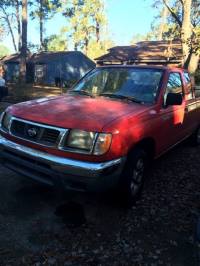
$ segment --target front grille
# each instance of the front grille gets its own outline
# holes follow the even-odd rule
[[[59,129],[47,126],[29,122],[30,121],[22,121],[17,119],[13,119],[12,121],[10,130],[11,134],[17,137],[37,143],[42,144],[46,146],[53,147],[57,146],[59,142],[59,138],[61,133],[65,133],[63,129]]]
[[[11,125],[11,132],[12,134],[21,138],[29,139],[32,140],[39,141],[40,136],[42,132],[42,128],[41,128],[38,126],[27,124],[27,123],[15,120],[14,119]],[[33,127],[36,133],[35,135],[30,136],[28,132],[29,132],[29,130],[33,129]]]
[[[19,136],[24,136],[25,132],[25,124],[18,121],[14,121],[12,124],[12,129],[11,127],[12,132]]]
[[[59,136],[60,132],[56,130],[50,129],[45,129],[41,137],[41,141],[42,141],[50,143],[56,143],[57,140]]]

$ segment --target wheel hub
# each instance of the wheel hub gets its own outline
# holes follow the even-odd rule
[[[137,194],[141,187],[143,182],[144,172],[145,167],[144,166],[144,159],[140,158],[136,163],[136,164],[134,168],[131,180],[130,186],[131,192],[133,196]]]

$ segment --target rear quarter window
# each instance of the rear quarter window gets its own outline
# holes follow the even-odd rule
[[[181,75],[179,73],[173,72],[171,73],[170,74],[168,79],[166,93],[183,93],[183,89],[182,84]]]

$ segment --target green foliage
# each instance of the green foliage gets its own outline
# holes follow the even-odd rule
[[[0,58],[9,54],[10,53],[9,49],[5,46],[1,44],[0,45]]]
[[[66,38],[61,32],[59,35],[53,34],[55,35],[52,35],[44,40],[45,50],[48,51],[64,51],[68,50],[68,47]]]
[[[38,52],[40,47],[38,46],[40,45],[30,42],[28,42],[27,47],[28,51],[31,53],[37,53]]]
[[[110,40],[107,33],[107,21],[105,13],[105,9],[104,0],[73,0],[69,1],[65,0],[29,0],[28,5],[30,18],[33,20],[37,20],[40,26],[39,31],[40,46],[28,43],[28,48],[34,52],[38,50],[59,51],[67,50],[69,46],[74,46],[74,50],[81,50],[92,58],[98,57],[106,52],[113,44]],[[20,21],[16,17],[17,4],[20,17],[21,15],[21,0],[10,0],[12,1],[2,0],[0,4],[0,12],[2,7],[9,12],[9,21],[12,26],[12,32],[10,33],[13,37],[13,43],[17,52],[17,43],[20,36],[17,31]],[[66,17],[66,29],[60,33],[44,38],[45,28],[45,24],[47,20],[52,18],[52,17],[59,12]],[[4,31],[4,27],[0,27],[0,38]],[[8,23],[5,21],[7,33],[9,32]],[[1,20],[0,25],[1,25],[3,20]]]
[[[31,10],[30,15],[32,19],[36,19],[38,20],[40,25],[39,29],[40,33],[40,50],[43,50],[45,45],[44,43],[44,39],[45,25],[44,25],[46,21],[47,20],[53,17],[58,10],[61,6],[61,4],[60,0],[37,0],[33,1],[29,1],[29,6],[30,4]]]
[[[96,54],[99,54],[99,50],[102,50],[102,46],[103,36],[105,33],[105,29],[107,22],[105,14],[104,0],[72,0],[71,4],[67,3],[64,7],[64,11],[63,13],[66,17],[68,21],[69,25],[69,30],[68,34],[72,41],[75,50],[79,49],[83,50],[87,54],[92,54],[92,51],[88,50],[92,47],[97,51]],[[97,43],[95,47],[94,43],[95,39]],[[94,52],[92,56],[95,54]]]
[[[149,32],[146,34],[137,34],[133,35],[131,42],[131,44],[134,44],[141,41],[149,41],[154,40],[154,34],[153,32]]]
[[[183,7],[182,0],[158,0],[154,1],[153,7],[159,10],[159,14],[155,19],[153,23],[152,28],[156,38],[158,37],[158,32],[161,25],[163,22],[163,30],[162,39],[168,39],[166,40],[181,38],[181,24],[183,20]],[[200,27],[200,22],[199,18],[200,14],[200,1],[198,0],[192,0],[191,15],[191,21],[194,32],[194,34],[198,27],[199,29]],[[168,10],[166,18],[163,18],[163,10],[166,9]],[[171,10],[171,13],[164,4],[164,2],[166,2]]]
[[[43,18],[41,19],[46,20],[52,17],[60,6],[61,6],[61,4],[59,0],[36,0],[34,1],[29,1],[29,6],[30,4],[31,10],[30,15],[32,19]]]
[[[107,50],[115,45],[114,42],[109,39],[105,39],[99,42],[95,41],[97,40],[92,40],[89,42],[87,55],[89,55],[87,56],[94,60],[96,58],[103,55],[103,54],[107,53]]]

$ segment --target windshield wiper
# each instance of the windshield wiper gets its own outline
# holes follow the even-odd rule
[[[92,98],[94,98],[94,95],[93,95],[88,92],[83,90],[78,90],[80,91],[76,90],[78,91],[75,90],[69,91],[72,93],[76,93],[80,95],[83,95],[88,96]]]
[[[142,101],[133,97],[126,96],[122,95],[107,93],[102,93],[98,96],[102,96],[112,98],[124,100],[130,101],[138,103],[143,103]]]

